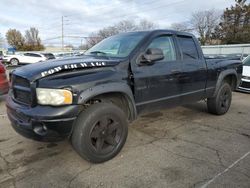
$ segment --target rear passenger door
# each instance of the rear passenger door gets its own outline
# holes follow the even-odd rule
[[[199,45],[198,41],[193,39],[193,37],[189,36],[184,36],[178,35],[177,38],[178,43],[181,54],[182,68],[182,73],[179,80],[181,87],[181,93],[182,95],[181,100],[182,104],[188,103],[192,101],[196,101],[202,99],[205,95],[205,91],[207,76],[207,70],[205,61],[200,48],[197,48],[198,44]]]

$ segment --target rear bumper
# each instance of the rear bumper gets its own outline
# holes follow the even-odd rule
[[[7,79],[5,74],[0,74],[0,95],[3,95],[8,93],[9,87],[9,83]]]
[[[2,61],[2,63],[10,63],[9,59],[7,59],[3,58]]]
[[[45,141],[50,142],[55,141],[59,141],[67,137],[71,134],[73,125],[76,118],[81,108],[79,105],[74,105],[58,107],[42,106],[37,106],[33,108],[21,105],[14,102],[10,96],[7,96],[6,102],[7,112],[10,121],[12,126],[16,132],[27,138],[39,141]]]

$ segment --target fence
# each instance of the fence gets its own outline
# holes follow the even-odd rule
[[[215,55],[237,54],[246,54],[250,55],[250,44],[238,44],[236,45],[216,45],[206,46],[202,46],[203,53],[207,55]]]

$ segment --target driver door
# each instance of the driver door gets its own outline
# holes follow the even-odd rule
[[[135,93],[135,100],[138,112],[140,113],[153,111],[169,106],[180,104],[180,97],[181,89],[179,83],[179,77],[181,73],[182,64],[178,57],[177,51],[173,36],[169,35],[164,35],[162,36],[158,36],[152,39],[149,43],[144,50],[144,54],[149,48],[158,48],[162,50],[164,55],[164,59],[162,60],[153,62],[153,64],[142,64],[139,62],[137,62],[136,66],[133,66],[134,87]]]

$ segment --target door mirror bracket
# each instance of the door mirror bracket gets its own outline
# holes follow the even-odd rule
[[[140,62],[142,64],[150,65],[154,64],[155,61],[159,61],[164,59],[164,55],[162,50],[158,48],[149,48],[145,53],[141,55]]]

